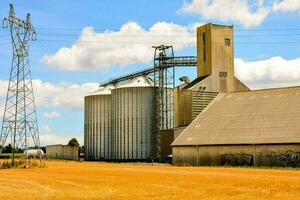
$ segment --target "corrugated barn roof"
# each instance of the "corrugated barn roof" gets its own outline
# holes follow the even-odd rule
[[[300,143],[300,87],[293,87],[289,88],[283,88],[231,93],[220,93],[212,102],[184,131],[172,144],[174,146],[207,145],[251,144],[267,144],[290,143]]]

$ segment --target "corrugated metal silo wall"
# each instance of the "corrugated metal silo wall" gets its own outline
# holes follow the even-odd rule
[[[93,95],[85,97],[84,120],[84,132],[85,154],[85,159],[88,160],[111,160],[111,95]]]
[[[155,101],[156,87],[129,87],[127,88],[119,88],[112,91],[112,133],[113,159],[118,160],[146,160],[150,159],[152,147],[152,142],[155,131],[154,122],[155,124]]]

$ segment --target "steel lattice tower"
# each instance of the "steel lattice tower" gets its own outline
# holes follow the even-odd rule
[[[30,67],[29,66],[29,41],[36,39],[36,34],[34,28],[31,23],[30,14],[27,14],[26,20],[21,20],[15,16],[14,8],[12,4],[10,4],[9,16],[3,20],[3,27],[10,29],[12,44],[13,55],[8,89],[3,120],[0,138],[0,144],[2,147],[5,145],[7,138],[11,137],[11,142],[14,152],[16,148],[28,148],[29,145],[39,147],[39,136],[36,113],[33,89],[32,84]]]
[[[173,127],[173,89],[175,85],[174,51],[172,46],[161,45],[159,46],[154,46],[155,50],[154,55],[154,83],[157,88],[156,99],[156,109],[155,134],[153,140],[152,160],[158,160],[160,157],[161,148],[160,150],[160,131],[169,129]]]

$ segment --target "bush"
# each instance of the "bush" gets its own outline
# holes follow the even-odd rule
[[[24,168],[34,168],[39,166],[40,165],[38,164],[40,163],[35,160],[29,160],[28,163],[28,167],[26,167],[26,165],[25,160],[22,159],[16,160],[15,159],[14,163],[10,160],[0,161],[0,169],[9,169],[13,168],[17,169]],[[40,166],[41,167],[45,167],[45,164],[41,165],[43,166]]]

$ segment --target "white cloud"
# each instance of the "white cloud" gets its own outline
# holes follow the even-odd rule
[[[138,24],[134,22],[128,22],[121,27],[119,31],[106,31],[102,33],[96,33],[92,27],[88,27],[84,28],[77,42],[70,47],[64,47],[60,49],[52,55],[45,55],[41,61],[52,67],[64,70],[75,71],[83,71],[107,69],[114,65],[123,66],[138,63],[147,63],[153,59],[153,51],[152,46],[164,44],[173,45],[175,50],[179,50],[189,45],[195,45],[196,41],[195,32],[186,27],[172,23],[163,22],[159,22],[155,24],[147,30],[143,28]]]
[[[56,111],[52,111],[54,112],[45,112],[43,115],[44,118],[50,119],[55,118],[59,118],[60,117],[60,113]]]
[[[278,12],[296,12],[300,13],[300,1],[298,0],[279,0],[281,1],[277,1],[273,3],[273,11]]]
[[[257,88],[255,89],[264,88],[276,87],[291,86],[300,86],[300,58],[288,60],[278,56],[279,57],[273,57],[265,60],[255,61],[245,61],[241,59],[235,59],[235,73],[238,78],[252,88]]]
[[[49,145],[60,144],[66,145],[71,138],[76,138],[81,146],[82,144],[83,146],[83,136],[79,135],[73,135],[71,134],[67,136],[63,135],[53,134],[41,134],[40,137],[40,142],[41,146],[45,146]]]
[[[200,16],[206,19],[214,19],[219,20],[225,22],[231,22],[240,24],[246,28],[249,28],[259,26],[268,15],[270,13],[270,9],[264,6],[264,0],[256,0],[249,2],[246,0],[193,0],[189,3],[184,3],[183,7],[181,8],[180,12],[190,14],[195,14]]]
[[[63,83],[59,83],[55,84],[48,82],[43,82],[38,79],[33,80],[33,85],[35,94],[35,98],[37,107],[44,106],[44,107],[67,108],[79,111],[83,109],[83,104],[84,96],[94,91],[99,87],[99,83],[87,83],[81,84]],[[0,83],[0,97],[4,97],[6,94],[6,92],[2,92],[7,90],[8,81],[3,81],[3,79]],[[4,102],[0,105],[4,106]],[[57,115],[57,113],[53,113],[51,114]]]
[[[46,132],[50,132],[52,130],[48,125],[44,125],[40,128],[42,128],[42,131]]]
[[[72,83],[61,83],[55,84],[47,82],[43,82],[40,80],[33,80],[34,91],[35,90],[37,106],[52,106],[58,108],[68,108],[73,110],[77,110],[79,111],[83,109],[83,104],[84,96],[94,91],[99,87],[98,83],[70,84]]]
[[[5,107],[4,109],[5,105],[4,106],[5,102],[0,102],[0,120],[4,119],[3,118],[4,112]]]
[[[8,82],[6,81],[0,80],[0,98],[1,96],[4,97],[7,95]]]
[[[6,81],[0,80],[0,121],[1,119],[0,125],[1,123],[3,118],[5,107],[5,100],[7,93],[8,82]]]

